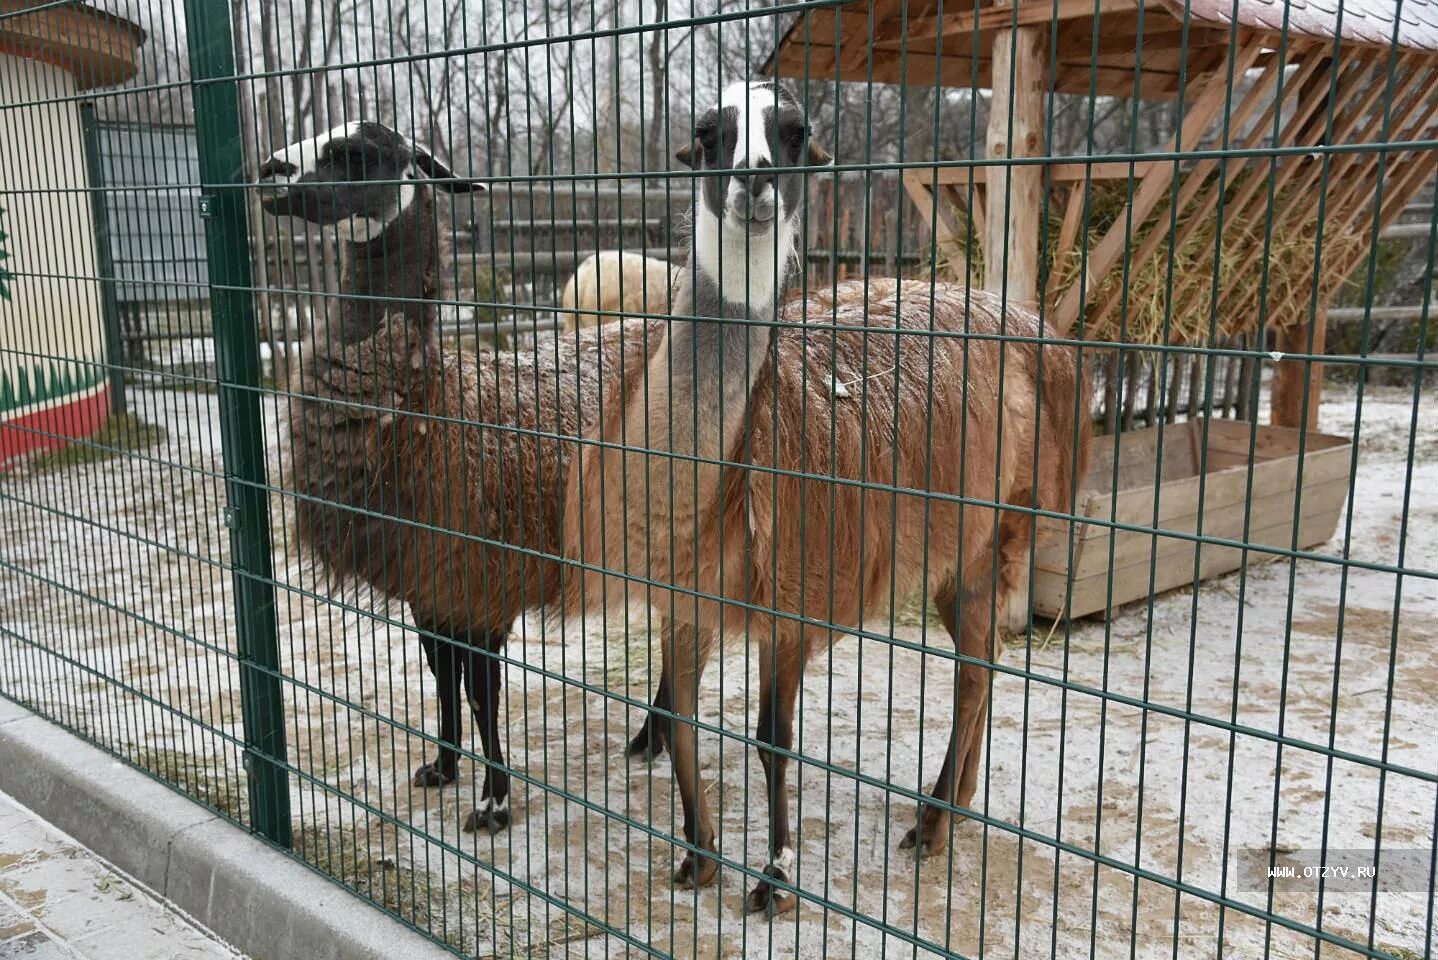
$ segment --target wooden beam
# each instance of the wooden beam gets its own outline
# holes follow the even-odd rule
[[[902,11],[907,0],[871,0],[867,13],[859,12],[865,9],[863,5],[856,4],[855,15],[848,18],[850,22],[845,32],[840,59],[845,74],[852,73],[867,63],[872,53],[875,42],[886,34],[888,20],[899,18],[902,24]]]
[[[988,168],[986,193],[987,215],[983,231],[984,289],[999,294],[1009,303],[1037,306],[1039,293],[1039,242],[1044,170],[1037,163]],[[991,160],[1043,156],[1043,122],[1046,81],[1044,47],[1046,31],[1035,25],[995,31],[992,52],[992,94],[987,132],[987,157]],[[1029,617],[1029,586],[1027,578],[1020,578],[1001,614],[1007,628],[1022,630]],[[1037,451],[1020,451],[1021,456],[1035,455]]]
[[[923,170],[906,170],[902,178],[903,186],[934,235],[936,255],[954,263],[960,258],[967,259],[967,245],[960,241],[956,213],[941,192],[936,198],[934,185],[925,178]],[[953,272],[955,276],[967,276],[967,269]]]
[[[1317,430],[1323,363],[1288,359],[1281,359],[1275,363],[1272,388],[1270,422],[1275,426]],[[1277,333],[1277,349],[1283,353],[1309,353],[1320,355],[1324,353],[1326,341],[1326,311],[1321,303],[1312,322],[1280,329]],[[1304,402],[1305,385],[1308,389],[1307,406]],[[1312,332],[1311,351],[1309,341],[1310,328]]]
[[[1034,164],[988,167],[987,218],[983,247],[985,256],[984,289],[1004,294],[1010,302],[1036,304],[1038,295],[1038,236],[1043,184],[1041,166]],[[993,89],[987,134],[987,155],[990,160],[1039,156],[1043,154],[1044,55],[1043,51],[1044,31],[1036,26],[997,30],[993,48]]]
[[[1085,199],[1085,187],[1079,183],[1069,184],[1067,201],[1055,247],[1054,267],[1058,266],[1069,251],[1075,247],[1078,241]],[[1049,292],[1055,282],[1056,269],[1050,268],[1045,280],[1045,289],[1041,292],[1044,303],[1052,301]]]
[[[1086,17],[1092,19],[1100,12],[1104,15],[1138,9],[1138,0],[1081,0],[1057,0],[1057,5],[1051,0],[1025,0],[1019,3],[984,7],[980,10],[964,9],[938,16],[930,15],[909,18],[907,36],[909,41],[971,35],[976,31],[1007,29],[1015,27],[1037,26]]]
[[[1137,163],[1100,161],[1091,163],[1044,163],[1033,168],[1048,172],[1049,180],[1054,183],[1079,182],[1090,180],[1126,180],[1131,176],[1140,177],[1146,174],[1155,163],[1143,160]],[[944,167],[933,170],[933,176],[926,179],[942,184],[967,184],[971,178],[977,183],[986,184],[992,174],[1002,183],[1002,168],[992,167]]]
[[[1073,327],[1082,309],[1084,288],[1100,282],[1119,260],[1129,239],[1127,227],[1130,213],[1133,225],[1143,223],[1169,188],[1177,172],[1177,162],[1156,163],[1140,181],[1127,211],[1120,216],[1096,247],[1090,257],[1088,283],[1074,283],[1065,293],[1051,318],[1060,335],[1066,335]],[[1206,85],[1192,103],[1178,130],[1166,146],[1165,151],[1174,151],[1180,142],[1190,146],[1196,144],[1228,101],[1227,71],[1215,71],[1207,75]],[[1261,41],[1250,39],[1234,54],[1233,75],[1240,76],[1256,62],[1264,49]]]

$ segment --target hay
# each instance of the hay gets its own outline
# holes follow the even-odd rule
[[[1166,200],[1142,223],[1131,223],[1127,257],[1134,257],[1154,230],[1163,237],[1148,257],[1119,263],[1085,293],[1088,309],[1082,334],[1085,339],[1148,344],[1200,343],[1231,338],[1255,329],[1259,319],[1257,307],[1260,289],[1267,307],[1266,324],[1273,329],[1306,323],[1315,281],[1320,306],[1327,304],[1342,286],[1347,272],[1331,265],[1352,263],[1364,242],[1359,234],[1327,228],[1323,235],[1323,269],[1314,273],[1314,253],[1320,227],[1313,206],[1281,190],[1270,207],[1263,189],[1247,205],[1263,215],[1248,219],[1242,211],[1226,210],[1221,243],[1215,243],[1219,220],[1212,210],[1194,227],[1200,204],[1192,202],[1174,219]],[[1088,256],[1115,224],[1121,230],[1131,190],[1126,181],[1100,181],[1091,184],[1085,223],[1074,246],[1062,252],[1056,249],[1063,211],[1059,203],[1050,203],[1041,259],[1048,274],[1048,302],[1051,309],[1078,280]],[[984,271],[983,250],[968,242],[970,224],[963,222],[962,241],[935,262],[937,272],[961,280],[971,262],[973,281],[981,282]],[[1241,174],[1227,184],[1226,198],[1232,200],[1245,182]],[[1094,316],[1109,300],[1121,295],[1118,308],[1101,317]],[[1176,251],[1172,241],[1192,232]],[[1222,313],[1215,317],[1215,290]],[[1267,230],[1270,215],[1278,218]]]

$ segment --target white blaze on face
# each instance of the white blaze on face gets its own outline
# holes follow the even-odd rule
[[[359,130],[359,122],[355,121],[335,127],[327,132],[308,139],[291,144],[273,154],[271,160],[295,167],[295,172],[283,178],[275,177],[277,183],[287,183],[314,172],[317,166],[319,157],[324,147],[334,140],[347,138]]]
[[[773,87],[756,82],[741,82],[729,85],[721,93],[719,107],[721,111],[732,106],[736,111],[736,138],[732,166],[735,170],[753,170],[758,168],[761,161],[773,161],[768,130],[769,121],[776,105],[776,94]],[[736,197],[747,190],[747,185],[742,182],[743,173],[731,178],[727,191],[730,198],[727,208],[732,210]],[[773,188],[772,182],[764,191],[772,196]],[[784,214],[776,208],[776,218]]]
[[[775,216],[771,223],[752,224],[726,214],[721,220],[703,201],[696,206],[695,249],[698,265],[712,281],[718,285],[726,302],[746,304],[755,314],[766,315],[773,311],[775,297],[794,257],[797,229],[782,205],[782,196],[774,193]],[[730,84],[721,92],[719,110],[733,108],[736,112],[736,137],[731,164],[735,170],[755,169],[761,160],[772,161],[768,126],[777,101],[774,87],[753,81]],[[730,178],[726,211],[734,209],[734,194],[747,188],[738,175]],[[766,189],[775,191],[772,182]]]
[[[333,127],[325,133],[289,145],[271,155],[271,160],[295,168],[291,174],[273,176],[271,183],[282,186],[295,183],[299,179],[316,171],[320,155],[329,143],[350,138],[358,132],[361,124],[358,120]],[[362,243],[379,236],[401,215],[409,208],[416,195],[415,185],[407,182],[399,186],[398,203],[382,217],[355,214],[338,221],[334,226],[340,238],[352,243]],[[405,171],[404,178],[408,180],[420,178],[421,172],[411,164]]]

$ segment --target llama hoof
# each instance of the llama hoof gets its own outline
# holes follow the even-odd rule
[[[746,912],[751,913],[765,912],[770,919],[793,910],[797,904],[797,897],[791,892],[779,889],[766,879],[758,883],[748,895],[746,901]],[[788,882],[792,882],[780,869],[772,864],[764,870],[765,875]]]
[[[714,858],[706,855],[697,855],[692,851],[686,854],[674,876],[675,883],[677,887],[698,889],[707,886],[713,882],[717,874],[718,864]]]
[[[650,724],[646,722],[627,747],[627,755],[631,758],[651,762],[661,756],[668,748],[662,736],[657,735],[653,730]]]
[[[463,825],[464,833],[483,831],[493,835],[507,828],[512,821],[508,805],[508,796],[497,804],[490,798],[482,799],[479,806],[468,815]]]
[[[920,840],[918,828],[911,828],[900,843],[900,850],[916,850],[917,858],[924,859],[943,852],[947,847],[946,837],[940,836],[930,836]]]
[[[457,777],[452,773],[446,774],[437,763],[425,763],[416,770],[412,782],[415,787],[433,787],[442,786],[454,781]]]

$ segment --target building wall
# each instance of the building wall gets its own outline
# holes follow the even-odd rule
[[[0,219],[1,266],[9,275],[0,282],[0,463],[27,448],[56,444],[48,434],[83,435],[103,422],[106,388],[104,329],[93,220],[83,135],[74,79],[64,68],[30,59],[0,53]]]

